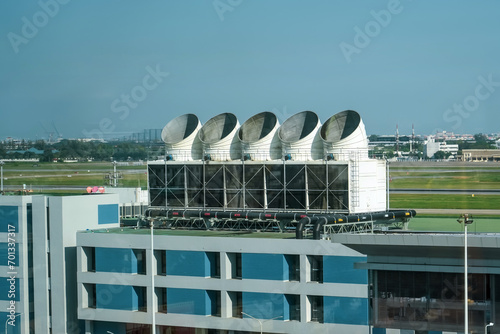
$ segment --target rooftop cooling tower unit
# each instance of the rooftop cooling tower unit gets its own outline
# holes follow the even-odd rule
[[[281,144],[277,135],[277,131],[279,127],[279,123],[276,115],[271,112],[263,112],[253,116],[244,123],[239,130],[238,136],[241,143],[242,152],[244,160],[272,160],[281,159]]]
[[[241,158],[241,150],[240,143],[237,137],[239,123],[235,115],[231,113],[222,113],[212,118],[204,124],[199,133],[199,138],[202,143],[204,154],[204,159],[207,160],[219,161],[236,160]]]
[[[323,150],[321,145],[321,141],[318,137],[318,129],[322,126],[316,113],[309,111],[304,111],[296,114],[287,119],[279,129],[279,138],[282,144],[282,153],[285,160],[315,160],[323,158]]]
[[[347,110],[338,113],[329,118],[324,124],[320,130],[321,138],[323,141],[325,157],[332,157],[336,160],[345,161],[354,156],[358,158],[367,158],[368,154],[368,143],[365,128],[360,116],[356,111],[351,110]]]
[[[179,160],[184,161],[201,159],[202,147],[197,135],[202,126],[197,116],[193,114],[184,114],[170,121],[162,130],[161,137],[166,145],[166,160]]]

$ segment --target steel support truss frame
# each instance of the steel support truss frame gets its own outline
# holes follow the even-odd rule
[[[273,232],[294,232],[295,228],[294,222],[288,221],[271,220],[245,219],[217,219],[213,218],[209,219],[199,218],[175,218],[163,221],[158,227],[173,229],[209,230],[229,230],[240,231],[245,230],[250,231]]]
[[[230,210],[234,209],[321,212],[349,212],[349,165],[345,163],[338,163],[326,161],[316,162],[276,161],[250,162],[241,161],[221,162],[179,162],[165,161],[164,164],[148,164],[148,171],[150,206],[155,207]]]

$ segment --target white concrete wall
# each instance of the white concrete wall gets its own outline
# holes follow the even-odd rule
[[[15,255],[18,260],[19,266],[12,270],[7,266],[0,266],[0,275],[1,279],[5,279],[10,276],[14,276],[19,279],[19,284],[15,293],[20,296],[20,300],[15,302],[15,312],[23,314],[19,317],[15,318],[15,324],[21,328],[21,333],[29,333],[29,317],[28,272],[28,249],[27,212],[26,205],[31,202],[32,196],[0,196],[0,205],[5,206],[16,206],[19,208],[18,213],[18,231],[15,236],[15,242],[18,243],[18,250]],[[9,302],[10,298],[5,298],[9,300],[0,300],[0,308],[2,312],[8,312]],[[0,242],[4,243],[8,243],[8,233],[0,233]],[[2,319],[0,325],[3,332],[5,329],[4,324],[7,319]],[[8,291],[2,291],[1,294],[8,294]],[[9,275],[8,273],[14,273]]]
[[[34,298],[35,326],[38,330],[48,333],[50,328],[49,313],[49,296],[50,292],[49,264],[48,219],[47,213],[48,201],[48,197],[44,196],[33,196],[33,234],[37,236],[33,240],[33,249],[36,250],[33,255]]]
[[[353,213],[363,213],[370,212],[385,211],[387,207],[387,199],[386,190],[387,186],[386,181],[386,162],[382,160],[369,159],[371,160],[350,161],[349,165],[350,173],[350,212]],[[357,205],[353,202],[352,193],[358,190],[358,201]],[[358,175],[359,181],[353,180],[352,168],[358,168],[358,172],[353,174]],[[355,166],[356,162],[359,166]]]
[[[363,256],[363,255],[339,244],[320,240],[272,239],[225,237],[202,237],[154,235],[154,248],[165,250],[210,251],[221,253],[221,279],[213,279],[202,277],[170,276],[154,276],[155,287],[192,288],[221,291],[221,317],[212,317],[192,315],[155,313],[156,325],[182,326],[247,331],[258,331],[257,322],[251,319],[231,318],[229,309],[231,305],[227,295],[227,291],[240,291],[300,295],[302,319],[307,319],[307,295],[315,295],[369,298],[366,284],[324,283],[308,282],[305,255]],[[151,246],[150,235],[121,233],[119,234],[98,232],[94,233],[84,232],[77,235],[79,267],[78,277],[79,303],[78,312],[80,319],[137,323],[152,323],[151,284]],[[224,274],[228,265],[226,253],[244,253],[291,254],[301,255],[301,280],[297,282],[250,279],[232,279]],[[83,283],[98,284],[117,284],[147,286],[148,292],[148,312],[136,312],[100,309],[96,310],[82,307],[82,301],[84,293]],[[146,249],[148,265],[147,275],[136,275],[112,273],[95,273],[82,271],[84,257],[82,247],[105,247]],[[368,333],[368,326],[361,325],[325,324],[303,321],[276,321],[265,322],[265,331],[284,333]]]
[[[120,223],[114,224],[98,225],[98,204],[118,204],[119,198],[118,194],[96,194],[94,195],[72,196],[58,197],[52,196],[48,198],[49,209],[50,235],[51,294],[52,298],[52,314],[58,317],[52,317],[52,329],[54,333],[76,333],[78,329],[77,310],[76,274],[77,270],[76,261],[76,231],[85,229],[118,227]]]

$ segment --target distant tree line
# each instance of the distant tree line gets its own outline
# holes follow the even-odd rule
[[[55,143],[48,143],[42,140],[32,141],[26,141],[22,140],[21,142],[0,142],[0,158],[5,159],[38,159],[42,162],[46,161],[48,162],[56,160],[74,160],[85,161],[89,160],[98,161],[109,161],[112,159],[117,161],[138,160],[142,160],[147,159],[147,148],[144,143],[126,142],[114,142],[104,143],[96,141],[87,142],[76,140],[65,140]]]
[[[495,142],[491,140],[488,140],[487,136],[483,134],[475,134],[474,136],[474,140],[472,141],[465,141],[461,140],[455,141],[449,141],[447,142],[457,144],[459,145],[459,149],[460,151],[466,149],[496,149]]]
[[[489,140],[486,135],[481,133],[474,135],[474,140],[445,140],[449,144],[459,144],[459,149],[458,154],[461,155],[463,149],[494,149],[496,148],[494,140]],[[410,152],[410,144],[406,141],[400,141],[399,146],[399,152],[409,152],[408,156],[415,158],[423,158],[423,153],[424,143],[419,136],[412,144],[412,152]],[[395,138],[392,138],[394,143],[389,146],[379,147],[374,149],[371,153],[374,156],[382,156],[389,158],[396,156],[396,145]],[[433,156],[434,159],[446,159],[452,154],[448,152],[438,151]],[[372,142],[383,140],[386,141],[386,136],[370,135],[368,139]]]

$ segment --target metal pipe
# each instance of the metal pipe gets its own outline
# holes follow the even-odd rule
[[[296,239],[303,239],[303,231],[306,225],[311,223],[312,222],[317,220],[317,217],[312,217],[306,216],[299,221],[297,226],[296,227]]]
[[[155,209],[147,209],[145,213],[146,217],[155,217],[162,216],[167,218],[198,219],[206,220],[211,219],[251,220],[269,221],[270,220],[289,220],[293,222],[297,222],[295,229],[297,239],[303,239],[304,227],[309,224],[313,224],[313,239],[319,239],[323,225],[326,224],[349,223],[374,221],[385,222],[398,219],[407,219],[416,216],[416,210],[399,210],[375,213],[355,214],[350,215],[340,214],[313,214],[305,212],[292,213],[288,212],[245,211],[222,211],[194,210]]]
[[[328,223],[328,221],[327,217],[323,216],[324,217],[318,217],[318,219],[314,226],[313,231],[313,239],[318,240],[320,239],[322,229],[324,224]],[[335,219],[334,217],[333,219]]]

